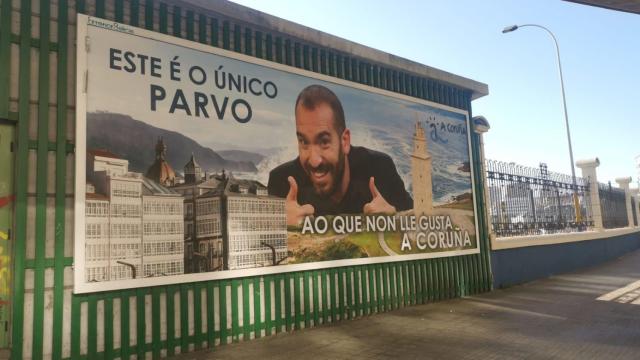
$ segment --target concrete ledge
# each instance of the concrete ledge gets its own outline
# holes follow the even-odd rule
[[[524,236],[496,238],[492,235],[491,240],[491,244],[492,250],[499,250],[535,246],[558,244],[602,239],[635,233],[640,233],[640,228],[636,227],[630,228],[611,229],[607,229],[602,231],[592,231],[573,233],[569,233],[542,235]]]

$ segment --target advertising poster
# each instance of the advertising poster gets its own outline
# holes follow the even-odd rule
[[[473,189],[468,120],[464,111],[290,67],[102,19],[78,15],[76,190],[75,217],[75,289],[78,293],[363,264],[479,253]]]

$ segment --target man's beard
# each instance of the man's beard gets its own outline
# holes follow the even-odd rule
[[[312,181],[311,182],[317,195],[321,198],[327,199],[336,193],[339,190],[343,180],[345,169],[345,156],[341,144],[340,146],[338,160],[337,164],[324,163],[315,168],[311,168],[307,163],[305,167],[307,174],[311,179],[311,174],[312,170],[321,171],[326,171],[332,180],[328,189],[324,189]]]

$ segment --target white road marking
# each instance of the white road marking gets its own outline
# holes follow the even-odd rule
[[[620,288],[608,293],[601,296],[597,298],[597,300],[604,301],[609,301],[620,298],[617,302],[626,303],[631,300],[635,300],[631,303],[640,305],[640,299],[637,294],[628,294],[635,290],[640,289],[640,279],[624,287]]]

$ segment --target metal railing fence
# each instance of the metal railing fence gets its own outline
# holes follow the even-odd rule
[[[603,227],[606,229],[626,227],[630,224],[628,222],[626,203],[625,192],[623,189],[612,187],[611,182],[606,183],[608,184],[598,183],[601,210],[603,221]]]
[[[542,163],[538,168],[528,167],[516,164],[492,160],[487,160],[486,164],[490,219],[494,234],[499,237],[531,235],[585,231],[593,228],[590,199],[589,182],[582,178],[576,178],[576,187],[574,191],[571,176],[548,171],[546,164]],[[576,201],[577,196],[578,211],[576,211]]]

